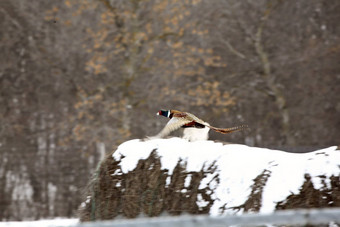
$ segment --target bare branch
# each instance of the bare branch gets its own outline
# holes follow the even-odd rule
[[[222,41],[228,48],[232,53],[239,57],[243,59],[246,59],[246,56],[240,52],[235,49],[230,43],[228,40],[223,39]]]

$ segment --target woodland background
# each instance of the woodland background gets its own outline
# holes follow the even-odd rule
[[[165,118],[156,118],[155,113],[161,108],[171,108],[191,112],[214,125],[224,127],[249,124],[251,131],[226,135],[210,133],[211,139],[264,147],[274,147],[289,150],[300,151],[340,144],[340,60],[340,2],[336,0],[261,0],[257,1],[219,0],[72,0],[46,1],[0,0],[0,220],[17,220],[59,216],[74,216],[81,201],[81,193],[100,160],[126,140],[154,135],[159,132],[166,122]]]

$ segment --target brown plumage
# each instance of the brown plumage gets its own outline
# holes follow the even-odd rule
[[[248,126],[247,125],[243,125],[229,128],[219,128],[212,126],[208,123],[200,119],[194,115],[190,113],[186,112],[182,112],[177,110],[160,110],[157,114],[157,115],[161,115],[170,118],[169,122],[166,125],[163,129],[157,136],[158,137],[164,137],[171,133],[172,132],[182,127],[183,128],[192,127],[199,128],[203,128],[207,127],[217,132],[219,132],[225,134],[241,130],[248,128]]]

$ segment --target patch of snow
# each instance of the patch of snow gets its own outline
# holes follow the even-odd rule
[[[4,222],[0,222],[0,227],[53,227],[74,226],[78,224],[79,223],[79,219],[75,219],[57,218],[55,219],[49,219],[34,221],[24,221]]]
[[[186,193],[187,192],[187,188],[186,190],[185,188],[181,190],[181,193]]]
[[[216,160],[217,171],[213,174],[209,174],[201,181],[200,188],[209,187],[213,192],[212,197],[216,199],[210,211],[210,215],[219,215],[219,208],[226,204],[229,207],[238,206],[244,203],[247,199],[251,191],[252,181],[266,169],[270,175],[262,193],[262,206],[260,212],[264,213],[273,212],[277,202],[283,200],[292,193],[298,193],[304,181],[304,175],[307,173],[311,176],[316,188],[322,187],[321,180],[319,176],[324,175],[328,177],[339,174],[340,153],[335,146],[313,152],[300,154],[288,153],[283,151],[260,148],[250,147],[243,145],[230,144],[226,145],[211,141],[202,141],[188,142],[187,140],[179,138],[171,138],[169,139],[154,139],[145,141],[135,140],[128,141],[119,146],[117,150],[113,155],[113,159],[121,161],[120,165],[123,173],[127,173],[135,168],[139,159],[146,159],[154,149],[161,160],[161,169],[167,169],[170,175],[180,159],[187,164],[186,167],[187,171],[200,171],[203,167],[206,169]],[[219,174],[220,184],[212,180],[216,174]],[[190,182],[189,176],[185,181],[185,185],[188,186]],[[170,185],[170,176],[166,180],[166,184]],[[232,211],[228,210],[224,214],[232,213]],[[201,205],[205,205],[202,201]]]
[[[207,206],[209,202],[204,200],[201,194],[198,194],[197,196],[197,200],[196,205],[197,203],[198,207],[203,207]]]
[[[184,187],[189,187],[191,180],[192,176],[190,175],[189,175],[185,178]]]
[[[86,204],[90,203],[91,199],[91,196],[87,196],[85,203],[88,203]]]
[[[169,175],[166,179],[166,186],[169,186],[171,182],[171,177]]]
[[[117,175],[121,175],[122,174],[120,169],[116,169],[114,173],[110,175],[112,176]]]

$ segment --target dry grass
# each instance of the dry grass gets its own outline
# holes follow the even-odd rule
[[[181,160],[179,160],[171,176],[168,174],[168,170],[161,169],[160,159],[154,150],[147,159],[139,161],[135,169],[126,174],[121,171],[120,166],[120,162],[113,159],[112,156],[108,156],[101,164],[87,189],[86,196],[92,197],[80,211],[80,217],[81,221],[87,221],[112,219],[118,216],[122,216],[128,218],[134,218],[140,215],[150,216],[149,217],[161,215],[163,213],[167,213],[171,215],[178,215],[182,213],[197,214],[204,214],[208,213],[213,203],[211,196],[212,190],[208,187],[199,190],[200,181],[209,173],[214,173],[216,169],[214,164],[205,168],[198,172],[186,172],[186,163]],[[197,203],[197,196],[200,194],[207,203],[206,206],[198,207]],[[187,176],[191,176],[190,184],[185,188],[184,184]],[[166,179],[170,176],[170,183],[166,186]]]
[[[277,210],[280,210],[296,208],[313,208],[336,207],[340,207],[340,176],[330,176],[330,182],[331,188],[327,188],[325,182],[326,176],[320,176],[323,180],[323,187],[319,190],[315,189],[310,176],[307,173],[305,176],[305,180],[300,190],[299,194],[292,194],[286,198],[286,200],[279,202],[276,207]]]

